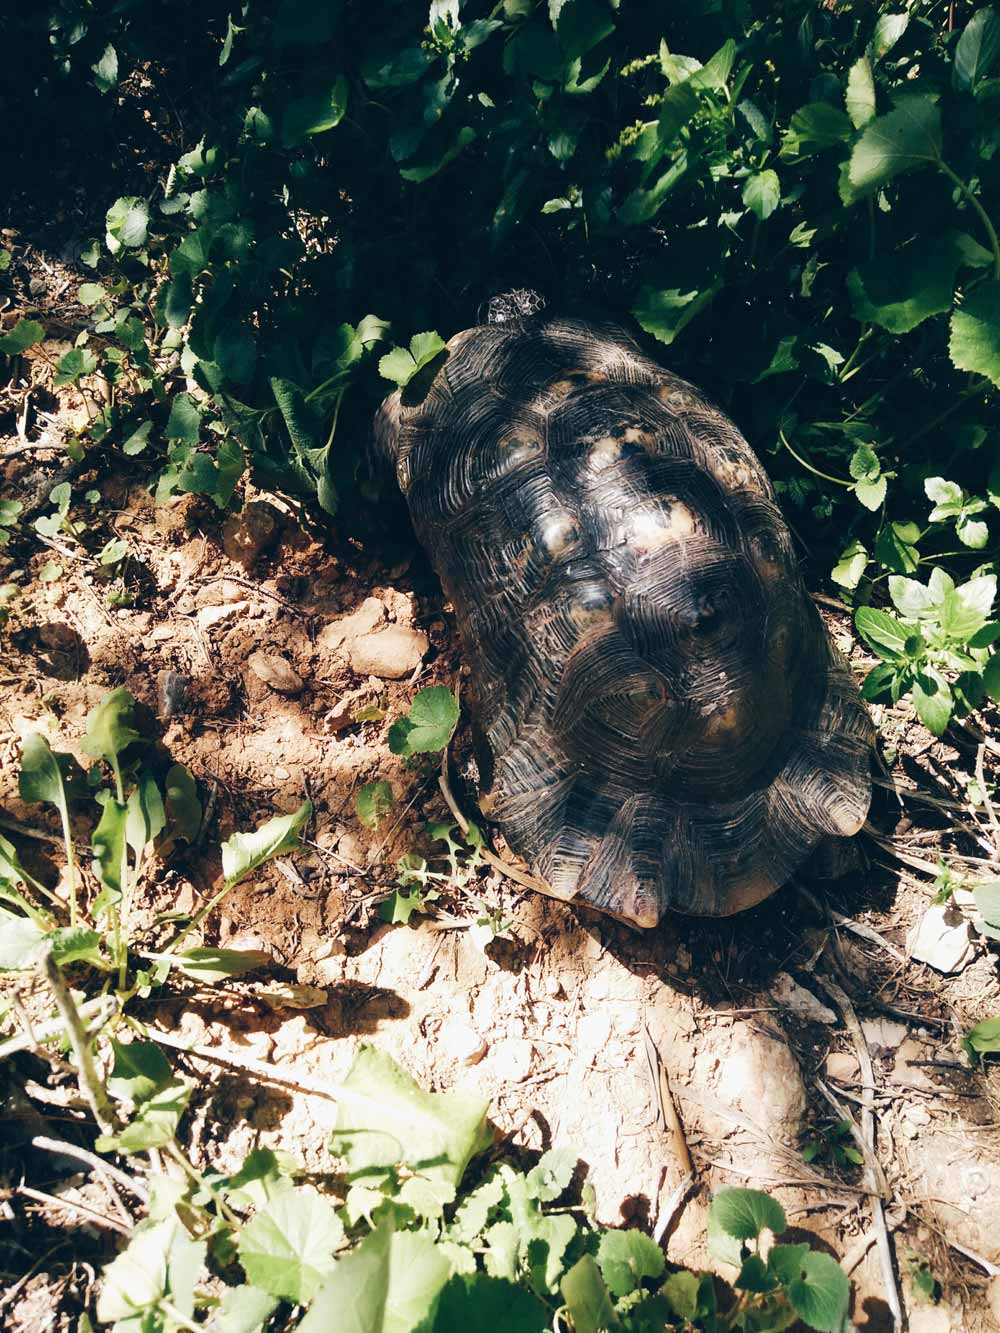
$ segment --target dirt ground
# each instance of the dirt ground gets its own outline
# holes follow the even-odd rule
[[[111,475],[98,463],[73,477],[75,490],[99,489],[93,520],[101,540],[116,534],[129,546],[124,605],[111,606],[99,567],[78,542],[13,548],[3,578],[20,586],[0,657],[0,820],[28,866],[52,884],[61,860],[51,845],[10,825],[54,835],[58,826],[17,798],[20,737],[31,728],[74,750],[89,710],[108,690],[124,684],[152,713],[164,752],[190,767],[213,811],[207,836],[148,880],[136,925],[155,935],[160,912],[193,910],[221,885],[220,840],[311,798],[316,809],[302,848],[241,885],[207,924],[205,942],[266,950],[274,964],[249,980],[160,991],[140,1011],[202,1082],[184,1126],[196,1161],[225,1169],[258,1144],[283,1149],[311,1170],[322,1170],[336,1103],[321,1091],[342,1078],[360,1041],[375,1041],[431,1090],[461,1085],[488,1093],[499,1142],[515,1156],[563,1145],[577,1150],[602,1223],[650,1227],[674,1263],[711,1268],[704,1237],[710,1191],[737,1182],[776,1193],[795,1228],[846,1263],[855,1284],[854,1322],[867,1333],[893,1327],[872,1199],[878,1193],[910,1328],[927,1333],[1000,1329],[1000,1210],[1000,1077],[995,1066],[971,1070],[958,1039],[975,1022],[1000,1012],[997,956],[970,927],[969,894],[952,910],[930,908],[939,857],[976,882],[997,875],[993,824],[968,795],[980,753],[989,785],[996,779],[1000,745],[959,727],[937,743],[904,706],[878,712],[883,770],[860,866],[835,884],[805,879],[750,913],[722,922],[675,919],[649,934],[522,889],[495,870],[446,891],[428,915],[386,925],[376,906],[395,886],[399,856],[427,846],[426,824],[448,816],[433,767],[410,765],[389,753],[387,731],[422,685],[460,683],[463,660],[440,589],[418,550],[386,568],[375,549],[336,531],[308,531],[278,498],[254,493],[243,517],[227,518],[193,496],[157,509],[135,473]],[[0,1157],[0,1211],[15,1226],[0,1316],[13,1331],[74,1327],[79,1295],[111,1251],[97,1233],[43,1214],[16,1191],[27,1140],[70,1114],[33,1096],[29,1081]],[[55,394],[44,354],[9,391],[0,426],[1,493],[34,511],[66,464],[61,442],[85,408],[73,391]],[[865,1170],[802,1151],[842,1118],[861,1123],[867,1061],[872,1061],[877,1158]],[[670,1131],[660,1125],[644,1032],[661,1054],[697,1175],[681,1205],[672,1198],[684,1175]],[[358,787],[379,778],[392,783],[397,804],[376,832],[363,827],[353,811]],[[938,923],[953,951],[947,973],[913,957],[913,929]],[[862,674],[866,665],[845,612],[822,602],[833,634]],[[472,814],[464,729],[450,756],[456,798]],[[392,625],[400,628],[398,661],[350,651]],[[508,927],[488,944],[473,924],[486,907]],[[937,1304],[922,1295],[914,1276],[928,1265],[940,1289]],[[50,1179],[48,1190],[74,1190],[80,1178]],[[40,577],[51,561],[63,566],[54,582]],[[337,625],[356,612],[354,640]]]

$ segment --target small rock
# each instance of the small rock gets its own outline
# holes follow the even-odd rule
[[[910,1312],[908,1326],[911,1333],[952,1333],[952,1320],[949,1312],[940,1306],[928,1306],[915,1309]]]
[[[172,625],[162,624],[153,628],[151,632],[151,638],[158,642],[164,642],[174,637],[174,630]]]
[[[826,1075],[830,1078],[845,1082],[851,1082],[856,1081],[860,1073],[858,1058],[851,1052],[831,1052],[826,1058],[824,1065]]]
[[[80,642],[78,634],[70,625],[60,622],[51,622],[40,625],[37,631],[38,637],[42,644],[51,651],[63,654],[70,654],[76,650]]]
[[[878,1017],[863,1020],[861,1025],[867,1042],[873,1054],[894,1052],[907,1037],[907,1029],[904,1024],[885,1017]]]
[[[239,602],[224,604],[216,604],[205,606],[198,610],[196,618],[200,626],[206,629],[218,624],[240,612],[247,610],[249,602],[244,600]]]
[[[919,922],[907,935],[907,949],[914,959],[928,964],[943,973],[953,973],[961,970],[972,961],[976,953],[971,923],[950,904],[929,907]]]
[[[523,1039],[504,1039],[493,1048],[491,1059],[492,1070],[499,1082],[505,1086],[517,1084],[527,1078],[530,1072],[533,1053],[531,1042]]]
[[[748,1026],[740,1026],[732,1030],[727,1051],[720,1055],[716,1071],[717,1095],[726,1103],[734,1105],[755,1123],[764,1126],[777,1141],[797,1136],[807,1104],[806,1092],[800,1069],[794,1055],[784,1041]]]
[[[441,1031],[440,1036],[445,1052],[460,1064],[470,1067],[479,1063],[487,1053],[489,1043],[470,1025],[460,1020],[454,1020],[445,1024]]]
[[[787,973],[778,973],[769,991],[776,1001],[806,1021],[831,1025],[836,1023],[837,1017],[833,1011],[821,1002],[807,989],[799,984]]]
[[[347,642],[369,633],[385,621],[385,607],[378,598],[370,597],[365,599],[360,608],[351,614],[332,621],[321,630],[316,639],[317,647],[324,653],[334,652]]]
[[[273,546],[280,532],[282,516],[276,508],[266,502],[251,502],[238,514],[227,519],[223,527],[223,549],[229,558],[240,563],[249,571],[264,551]]]
[[[427,636],[419,631],[397,625],[391,625],[373,633],[353,640],[347,644],[348,661],[353,671],[360,675],[372,674],[383,678],[399,679],[409,675],[419,666],[429,646]]]
[[[165,669],[157,672],[157,716],[162,720],[168,720],[182,709],[189,682],[186,677],[170,669]]]
[[[303,680],[286,659],[278,655],[265,653],[258,650],[251,654],[248,660],[248,665],[255,675],[271,688],[277,692],[291,696],[300,693],[304,686]]]

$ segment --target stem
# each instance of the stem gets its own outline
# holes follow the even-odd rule
[[[872,334],[874,330],[871,325],[867,325],[861,334],[855,348],[847,360],[842,367],[838,377],[842,383],[847,377],[863,345]]]
[[[79,1086],[90,1106],[96,1121],[103,1133],[109,1134],[115,1131],[114,1118],[106,1090],[98,1075],[89,1042],[71,993],[50,951],[46,951],[42,966],[60,1016],[63,1020],[76,1061]]]
[[[231,891],[239,881],[234,881],[223,886],[191,919],[188,923],[163,949],[160,956],[165,957],[173,953],[179,945],[191,931],[197,928],[208,915]]]
[[[823,472],[815,467],[796,452],[789,443],[782,429],[778,428],[779,437],[787,450],[806,470],[821,478],[851,490],[852,483]]]
[[[75,854],[72,842],[68,808],[64,798],[59,805],[63,835],[70,895],[70,925],[76,925],[78,913],[76,867]]]
[[[976,196],[967,184],[947,163],[939,158],[937,165],[952,181],[977,213],[981,221],[989,239],[994,258],[993,263],[995,277],[1000,279],[1000,240],[989,216]]]

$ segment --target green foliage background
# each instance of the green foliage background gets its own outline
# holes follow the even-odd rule
[[[15,100],[68,107],[85,125],[141,82],[203,88],[180,133],[166,135],[157,178],[108,203],[106,235],[82,250],[101,278],[82,294],[94,310],[103,373],[138,367],[152,407],[112,407],[95,426],[95,437],[156,459],[161,499],[178,490],[201,490],[227,506],[247,460],[261,483],[336,510],[355,480],[373,406],[394,380],[458,329],[472,323],[491,292],[511,283],[534,285],[555,305],[590,302],[639,321],[667,363],[722,401],[767,462],[798,536],[849,597],[866,604],[891,575],[895,630],[867,640],[887,664],[868,692],[913,695],[934,731],[996,690],[989,654],[999,476],[995,469],[996,386],[1000,385],[1000,250],[994,222],[1000,196],[1000,16],[991,8],[933,0],[891,4],[698,0],[669,8],[627,0],[434,0],[429,7],[376,0],[259,0],[164,7],[147,0],[64,1],[6,21]],[[210,399],[177,392],[181,373],[192,376]],[[939,565],[954,577],[931,587],[923,576]],[[63,373],[86,373],[86,350]]]

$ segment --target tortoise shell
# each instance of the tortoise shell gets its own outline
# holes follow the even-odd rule
[[[417,532],[454,607],[473,682],[471,709],[485,813],[558,898],[576,898],[642,926],[654,927],[665,910],[724,916],[751,906],[781,886],[823,838],[853,836],[865,821],[870,798],[871,720],[800,579],[788,532],[761,464],[734,425],[697,390],[650,359],[628,332],[612,323],[540,314],[458,333],[429,382],[390,396],[376,417],[376,450],[393,462]]]

